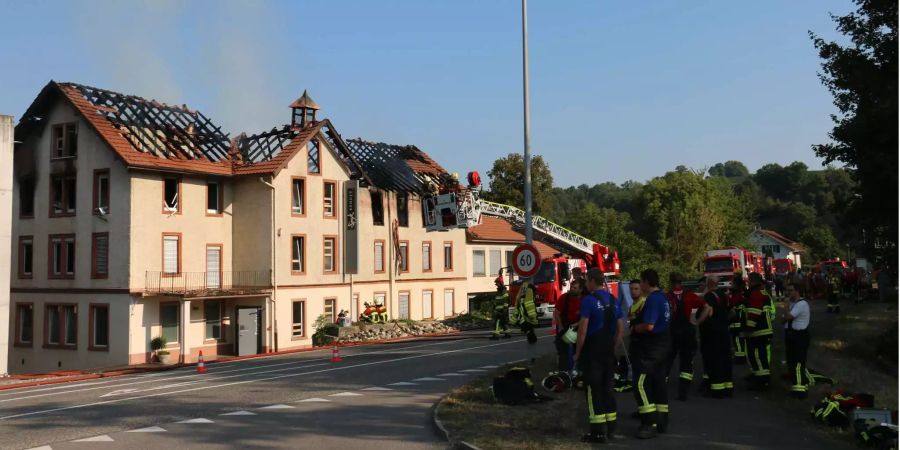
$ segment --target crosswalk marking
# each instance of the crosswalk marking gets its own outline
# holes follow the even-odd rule
[[[97,436],[86,438],[75,440],[72,442],[114,442],[114,439],[107,435],[99,435],[101,436]]]
[[[482,369],[494,369],[500,367],[496,365],[487,365],[485,366],[481,366]]]
[[[372,386],[374,387],[370,387],[362,389],[362,391],[390,391],[394,389],[384,387],[376,386]]]
[[[485,372],[485,370],[483,369],[466,369],[461,371],[461,372],[474,373]]]
[[[309,398],[302,400],[298,401],[298,403],[317,402],[329,402],[331,401],[323,398]]]
[[[252,412],[241,410],[243,411],[238,411],[220,414],[220,416],[240,416],[255,415],[257,414]]]
[[[466,374],[456,373],[442,373],[444,374],[439,374],[436,376],[441,377],[457,377],[466,376]]]
[[[415,379],[412,381],[416,382],[429,381],[444,381],[446,380],[442,378],[428,377],[424,377],[422,378]]]
[[[398,383],[393,383],[387,385],[389,386],[413,386],[417,385],[417,383],[405,382],[396,382]]]
[[[332,397],[343,397],[358,396],[362,396],[363,394],[356,393],[352,392],[340,392],[342,393],[337,393],[329,395]]]
[[[175,423],[182,424],[205,424],[214,423],[213,421],[208,419],[202,418],[195,418],[177,422]]]
[[[164,432],[168,431],[158,426],[152,426],[150,427],[149,427],[137,429],[126,431],[129,433],[146,433],[160,432]]]
[[[264,410],[286,409],[293,409],[294,407],[289,405],[281,404],[277,404],[275,405],[271,405],[259,408],[259,409]]]

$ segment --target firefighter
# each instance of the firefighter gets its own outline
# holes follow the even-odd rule
[[[746,362],[746,339],[741,336],[741,328],[743,327],[745,318],[745,284],[743,279],[739,274],[735,274],[730,291],[729,303],[733,313],[730,320],[729,329],[731,337],[733,350],[733,362],[736,364],[742,364]]]
[[[826,283],[825,289],[827,297],[827,306],[826,313],[840,313],[839,297],[841,294],[841,282],[837,272],[832,272],[827,275],[825,283]]]
[[[754,272],[749,275],[750,292],[747,299],[746,316],[744,332],[747,339],[747,358],[751,368],[751,389],[763,389],[768,387],[770,380],[770,364],[773,329],[771,309],[773,303],[770,297],[764,291],[764,282],[760,274]]]
[[[665,295],[659,288],[659,275],[654,269],[647,269],[641,273],[641,288],[646,297],[640,310],[631,322],[630,360],[632,365],[635,387],[634,392],[637,402],[641,425],[636,436],[641,439],[654,438],[657,432],[663,433],[667,431],[669,410],[666,380],[667,359],[671,349],[670,324],[672,320],[669,303]]]
[[[616,364],[615,355],[615,345],[621,341],[624,326],[621,304],[606,289],[606,277],[598,268],[590,268],[585,275],[588,294],[583,297],[580,306],[580,319],[578,327],[578,338],[576,344],[575,359],[584,375],[586,390],[590,432],[582,437],[582,442],[605,443],[614,435],[617,420],[616,405],[613,388]]]
[[[537,338],[535,332],[538,322],[535,300],[535,290],[533,284],[528,280],[524,280],[520,286],[516,299],[516,323],[525,335],[529,344],[536,344]]]
[[[711,276],[706,278],[706,292],[703,298],[704,302],[710,307],[710,316],[700,325],[701,351],[703,355],[705,373],[709,374],[710,386],[710,395],[714,398],[732,397],[733,393],[732,366],[729,336],[729,324],[731,310],[730,301],[718,292],[718,277]]]
[[[494,302],[493,315],[495,326],[490,339],[496,340],[499,339],[502,333],[503,338],[511,338],[511,333],[509,327],[509,314],[510,298],[506,288],[501,277],[498,277],[495,281],[497,292]]]
[[[672,273],[669,278],[671,291],[666,295],[672,315],[671,331],[672,339],[672,349],[667,362],[665,372],[667,377],[677,358],[679,362],[679,378],[678,397],[679,401],[685,401],[694,376],[693,363],[697,349],[697,335],[696,326],[703,322],[711,312],[710,307],[706,304],[693,292],[684,290],[682,285],[683,279],[679,273]]]
[[[563,337],[570,326],[577,325],[580,320],[580,305],[582,296],[586,294],[584,286],[584,279],[579,276],[573,279],[568,292],[562,296],[557,302],[553,313],[557,331],[554,342],[557,352],[557,371],[570,371],[573,367],[573,354],[574,350],[572,345],[563,341]]]
[[[811,315],[808,301],[804,297],[800,286],[788,285],[786,291],[789,301],[784,303],[785,339],[787,365],[792,381],[791,394],[800,399],[807,398],[810,383],[810,379],[806,364],[807,356],[810,340],[808,329]]]

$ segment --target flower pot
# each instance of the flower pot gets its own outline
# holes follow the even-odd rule
[[[171,362],[171,355],[168,353],[157,353],[157,357],[160,363],[163,364],[170,364]]]

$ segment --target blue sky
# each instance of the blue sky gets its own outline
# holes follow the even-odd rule
[[[77,82],[189,106],[203,111],[233,134],[269,129],[289,121],[288,104],[307,89],[344,136],[420,146],[451,171],[488,170],[496,157],[522,150],[520,4],[518,0],[198,1],[95,1],[3,1],[0,29],[4,44],[0,51],[0,113],[20,116],[49,79]],[[650,179],[680,164],[699,169],[730,159],[743,160],[752,171],[769,162],[788,163],[797,160],[820,167],[809,145],[823,142],[830,127],[831,97],[817,79],[818,60],[806,30],[834,38],[834,25],[827,14],[851,11],[851,0],[760,0],[749,2],[667,0],[634,2],[531,0],[529,7],[532,150],[548,159],[557,186]]]

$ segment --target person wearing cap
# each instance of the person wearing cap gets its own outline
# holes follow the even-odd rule
[[[671,273],[669,278],[671,291],[666,295],[672,314],[671,332],[672,338],[672,350],[669,356],[666,369],[667,377],[677,358],[679,362],[679,378],[678,397],[679,401],[685,401],[694,376],[693,362],[698,348],[697,326],[703,323],[711,312],[711,308],[695,293],[684,289],[682,283],[684,278],[678,273]]]
[[[613,390],[615,366],[615,345],[622,338],[624,323],[620,303],[606,289],[606,278],[599,268],[590,268],[586,274],[586,286],[589,293],[582,298],[581,303],[575,357],[579,368],[583,373],[586,386],[589,432],[583,436],[582,441],[593,443],[605,443],[614,435],[616,424],[616,404]]]

